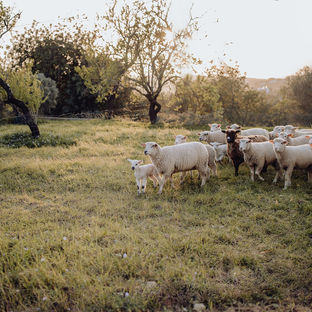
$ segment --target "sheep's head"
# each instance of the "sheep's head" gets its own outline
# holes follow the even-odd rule
[[[288,134],[284,131],[283,131],[278,134],[278,138],[280,138],[289,142],[290,137],[294,136],[292,134]]]
[[[285,130],[284,130],[286,134],[290,134],[294,135],[296,130],[297,130],[297,127],[294,127],[290,125],[286,125],[288,126],[285,126]]]
[[[202,131],[204,132],[199,132],[198,134],[199,136],[199,140],[202,141],[208,141],[209,137],[209,131]]]
[[[278,152],[282,152],[284,151],[286,146],[289,143],[285,140],[280,138],[277,138],[273,140],[274,148],[275,151]]]
[[[234,143],[236,138],[237,138],[238,133],[242,132],[240,130],[228,129],[226,130],[222,130],[222,132],[226,134],[226,137],[227,143]]]
[[[139,167],[139,165],[143,164],[143,160],[137,160],[127,159],[130,163],[131,165],[131,169],[134,170]]]
[[[306,138],[309,139],[308,144],[310,144],[311,148],[312,148],[312,135],[307,135]]]
[[[227,129],[231,129],[235,130],[242,129],[240,128],[242,127],[237,124],[232,124],[231,126],[227,126]]]
[[[178,135],[176,136],[175,137],[175,144],[187,143],[186,142],[186,136],[182,135]]]
[[[144,154],[147,155],[154,155],[159,150],[160,146],[155,142],[147,142],[143,145],[145,145]]]
[[[221,129],[221,124],[218,124],[214,123],[212,124],[208,124],[210,127],[210,131],[212,132],[216,131],[220,131]]]
[[[251,140],[249,139],[240,139],[239,146],[240,151],[242,152],[246,152],[250,147]]]

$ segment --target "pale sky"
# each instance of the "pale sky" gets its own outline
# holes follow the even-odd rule
[[[190,43],[190,52],[202,59],[206,67],[212,59],[217,63],[222,60],[233,65],[236,60],[242,73],[247,72],[247,77],[260,78],[282,78],[288,75],[294,74],[305,65],[312,66],[312,20],[311,16],[312,10],[312,0],[172,0],[171,17],[175,25],[182,27],[186,22],[190,8],[193,2],[193,16],[200,16],[200,31]],[[102,13],[108,0],[55,0],[51,1],[43,0],[3,0],[3,4],[13,6],[23,13],[16,29],[22,31],[24,26],[29,28],[33,19],[46,24],[57,23],[58,16],[65,17],[85,13],[93,21],[97,12]]]

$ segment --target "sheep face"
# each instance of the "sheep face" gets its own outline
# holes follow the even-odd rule
[[[226,137],[227,143],[234,143],[238,133],[240,133],[240,130],[237,130],[229,129],[227,130],[222,130],[222,132],[226,134]]]
[[[209,137],[209,131],[205,131],[198,133],[199,137],[199,140],[202,141],[208,141]]]
[[[146,142],[145,145],[144,154],[147,155],[155,155],[158,151],[160,147],[159,146],[156,142]]]
[[[275,138],[273,142],[275,151],[280,153],[284,152],[286,145],[288,142],[286,140],[279,138]]]
[[[210,132],[211,130],[212,132],[221,130],[221,124],[212,123],[214,124],[209,124],[210,128]]]
[[[279,136],[279,134],[285,130],[285,127],[283,126],[275,126],[273,130],[273,131],[270,132],[270,138],[273,139]]]
[[[285,134],[287,133],[283,131],[278,134],[278,138],[280,138],[289,142],[289,138],[293,135],[289,134]]]
[[[139,167],[140,164],[143,164],[143,161],[141,160],[136,160],[128,159],[128,161],[129,161],[131,165],[131,169],[134,170]]]
[[[239,144],[239,148],[241,152],[245,152],[249,150],[250,146],[250,144],[251,140],[249,139],[241,139]]]
[[[181,135],[177,135],[175,138],[175,144],[187,143],[186,142],[186,136]]]
[[[288,126],[287,125],[287,129],[285,126],[285,133],[288,134],[294,135],[296,130],[298,129],[296,127]]]

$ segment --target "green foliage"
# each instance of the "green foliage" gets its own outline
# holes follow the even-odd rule
[[[44,96],[44,92],[41,88],[41,84],[36,75],[32,74],[32,63],[25,63],[21,68],[4,70],[2,68],[1,78],[6,80],[10,87],[15,97],[20,100],[24,102],[32,114],[36,116],[41,105],[45,100]],[[6,93],[2,88],[0,91],[0,96],[2,101],[6,101]]]
[[[61,146],[68,147],[72,145],[76,145],[76,141],[70,138],[67,138],[50,134],[41,134],[39,138],[33,138],[30,133],[20,132],[19,133],[9,134],[0,137],[0,146],[4,147],[15,148],[25,147],[32,148],[36,148],[44,146]]]
[[[218,89],[205,77],[201,76],[197,76],[194,78],[190,75],[186,75],[185,77],[179,80],[176,84],[176,90],[175,95],[170,106],[175,110],[179,112],[191,112],[195,113],[202,115],[207,114],[211,114],[215,120],[222,120],[223,110],[222,105],[218,102],[219,98]]]
[[[56,107],[57,103],[57,100],[59,92],[55,81],[50,78],[45,77],[44,73],[40,73],[36,75],[38,79],[41,83],[41,89],[43,90],[45,99],[43,103],[41,105],[39,109],[40,113],[48,115],[49,114],[51,114],[52,110]]]
[[[22,33],[17,33],[12,40],[13,45],[10,51],[9,55],[12,61],[15,66],[20,66],[27,60],[33,60],[33,73],[43,73],[45,77],[50,78],[55,81],[59,92],[58,103],[54,112],[59,114],[71,112],[74,113],[96,109],[95,99],[84,85],[82,80],[75,70],[76,66],[85,64],[84,52],[92,45],[95,39],[96,33],[84,30],[82,20],[69,19],[50,26],[41,25],[37,22],[33,22],[32,26]]]

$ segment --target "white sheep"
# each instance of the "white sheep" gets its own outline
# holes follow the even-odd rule
[[[208,124],[210,128],[210,131],[213,132],[217,131],[221,131],[221,124],[214,123],[212,124]]]
[[[175,138],[175,144],[187,143],[186,142],[186,136],[182,135],[176,135]]]
[[[134,175],[136,179],[138,194],[140,194],[142,188],[142,192],[145,193],[147,181],[147,178],[150,178],[153,182],[154,187],[156,187],[158,182],[160,181],[160,178],[156,168],[153,164],[142,165],[144,161],[140,160],[136,160],[128,159],[128,160],[131,164],[131,169],[134,170]]]
[[[212,170],[213,174],[213,175],[217,176],[216,156],[216,152],[212,145],[206,144],[204,144],[208,152],[209,159],[208,160],[208,165],[211,170]],[[177,135],[175,138],[175,144],[187,143],[186,142],[186,136],[181,135]],[[181,175],[181,182],[183,182],[186,174],[186,172],[182,172]],[[192,177],[192,173],[191,171],[191,175]]]
[[[312,149],[310,144],[306,144],[297,146],[285,146],[289,143],[285,140],[280,138],[276,138],[273,142],[273,148],[280,166],[282,169],[286,170],[285,174],[285,178],[284,191],[291,185],[291,176],[294,168],[299,169],[307,169],[308,173],[308,182],[312,182]]]
[[[155,142],[146,142],[145,145],[144,154],[149,156],[162,178],[160,181],[159,194],[160,194],[167,179],[171,177],[173,173],[194,170],[198,170],[199,173],[202,180],[201,186],[205,185],[207,178],[209,178],[210,174],[208,166],[208,160],[209,158],[207,148],[201,143],[197,142],[193,142],[161,147]]]
[[[241,126],[240,126],[236,124],[232,124],[231,126],[227,126],[227,129],[239,130],[241,131],[240,134],[242,136],[259,135],[261,135],[265,136],[269,141],[269,133],[266,129],[260,128],[250,128],[245,130],[241,130]]]
[[[303,130],[296,130],[299,128],[295,127],[291,126],[292,125],[287,125],[285,128],[285,133],[287,134],[291,134],[294,138],[305,135],[312,135],[312,130],[307,130],[309,129]]]
[[[198,133],[200,142],[201,141],[205,141],[208,143],[214,142],[218,142],[224,144],[226,144],[226,135],[221,131],[214,131],[216,132],[208,131],[203,131]]]
[[[281,131],[282,133],[285,129],[285,126],[275,126],[273,130],[270,132],[269,133],[269,138],[272,140],[278,136]]]
[[[295,138],[292,138],[292,134],[288,134],[284,131],[279,133],[278,138],[279,138],[283,139],[287,141],[289,146],[296,146],[306,144],[308,144],[310,138],[311,137],[307,135],[303,135]]]
[[[227,144],[224,144],[216,142],[211,142],[213,143],[210,143],[215,150],[216,152],[216,160],[217,162],[221,162],[224,157],[227,156],[228,156],[227,151]]]
[[[239,148],[241,152],[243,152],[244,156],[244,160],[250,169],[251,175],[251,180],[254,181],[254,175],[257,175],[261,181],[264,181],[263,177],[260,174],[264,166],[272,165],[277,171],[273,181],[273,183],[277,183],[278,177],[282,177],[282,171],[279,165],[275,154],[273,149],[273,145],[269,142],[258,142],[254,143],[249,139],[241,139],[239,144]]]

